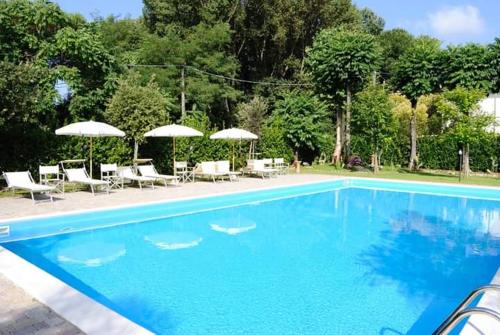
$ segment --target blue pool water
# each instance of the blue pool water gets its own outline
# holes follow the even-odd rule
[[[471,289],[489,282],[500,265],[500,201],[370,189],[357,187],[331,187],[316,193],[302,194],[299,189],[289,197],[181,215],[108,227],[9,242],[2,245],[132,320],[159,334],[429,334]]]

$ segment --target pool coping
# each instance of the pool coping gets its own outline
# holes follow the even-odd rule
[[[498,190],[500,193],[500,187],[493,186],[473,185],[468,185],[445,183],[440,183],[424,181],[418,181],[391,179],[371,177],[332,176],[331,179],[294,183],[288,185],[284,185],[267,187],[260,187],[239,191],[232,191],[213,194],[206,194],[198,196],[190,196],[173,199],[168,199],[153,201],[147,201],[114,206],[106,206],[93,209],[87,209],[67,211],[33,215],[21,216],[13,218],[0,219],[0,224],[14,224],[18,221],[56,217],[75,214],[82,214],[90,212],[97,212],[135,207],[158,204],[165,204],[191,200],[246,193],[256,191],[261,191],[307,185],[326,183],[335,181],[364,180],[368,180],[380,182],[388,182],[410,184],[437,185],[454,188],[466,188],[477,189]],[[385,190],[397,192],[412,192],[408,191],[392,190],[390,188],[362,187],[363,188],[379,190]],[[415,193],[435,195],[444,195],[437,193],[416,191]],[[472,197],[467,198],[500,201],[499,199],[493,199],[481,197]],[[445,196],[463,197],[464,196],[449,194]]]
[[[0,246],[0,272],[17,286],[67,320],[85,333],[91,335],[120,335],[124,334],[137,335],[152,335],[153,333],[75,289],[54,276],[34,265],[8,250]]]
[[[53,310],[62,317],[89,335],[98,335],[102,334],[117,335],[125,334],[136,335],[149,335],[154,333],[139,325],[66,284],[59,279],[10,251],[0,246],[0,272],[6,277],[24,290],[30,295]],[[449,187],[458,187],[500,190],[500,188],[491,186],[457,185],[453,184],[360,177],[333,177],[329,179],[318,181],[294,183],[288,185],[267,187],[260,187],[239,191],[235,191],[155,201],[149,201],[125,205],[101,207],[96,209],[90,209],[70,211],[20,217],[0,220],[0,224],[6,223],[13,224],[17,221],[61,216],[75,214],[133,207],[156,204],[165,204],[182,201],[245,193],[255,191],[261,191],[306,185],[326,183],[336,181],[348,181],[352,179],[381,181],[411,184],[437,185]],[[492,281],[500,281],[500,267]],[[480,301],[481,304],[487,298],[483,296]],[[482,325],[484,321],[478,320]],[[469,332],[460,334],[473,334]]]

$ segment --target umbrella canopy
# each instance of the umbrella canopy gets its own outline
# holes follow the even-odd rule
[[[195,129],[185,126],[173,124],[156,128],[144,134],[145,137],[173,137],[173,170],[176,175],[175,161],[176,162],[175,156],[176,152],[176,146],[175,137],[196,137],[203,136],[203,133]]]
[[[85,122],[81,122],[73,123],[58,129],[55,131],[56,135],[64,135],[73,136],[90,137],[90,175],[92,178],[92,137],[124,137],[125,133],[117,128],[105,123],[92,121],[87,121]]]
[[[117,128],[112,126],[105,123],[92,121],[85,122],[81,122],[73,123],[63,127],[56,130],[56,135],[68,135],[72,136],[93,137],[110,137],[115,136],[120,137],[124,137],[125,133]]]
[[[215,139],[236,140],[253,140],[258,139],[258,136],[246,130],[237,128],[231,128],[229,129],[222,130],[211,135],[209,139]],[[232,148],[232,170],[234,171],[235,160],[234,149],[234,142]]]
[[[156,128],[144,134],[145,137],[190,137],[203,136],[203,134],[197,130],[192,128],[180,125],[172,124]]]
[[[222,130],[220,131],[215,133],[210,136],[210,139],[225,139],[230,140],[228,139],[239,140],[251,140],[258,139],[258,136],[246,130],[237,128],[231,128],[229,129]]]

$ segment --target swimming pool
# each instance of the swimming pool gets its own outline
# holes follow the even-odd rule
[[[133,321],[159,334],[426,334],[431,332],[470,290],[491,281],[500,264],[500,195],[497,189],[459,187],[346,179],[337,181],[193,200],[43,218],[10,224],[9,236],[0,237],[3,246]]]

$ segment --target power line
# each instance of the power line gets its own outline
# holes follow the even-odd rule
[[[283,83],[263,81],[254,81],[234,78],[225,76],[220,74],[214,73],[199,69],[193,66],[187,65],[165,64],[126,64],[127,67],[138,67],[161,68],[173,67],[178,68],[188,68],[194,71],[218,78],[235,82],[251,84],[256,84],[273,86],[277,86],[308,87],[313,86],[313,84],[297,83]]]

